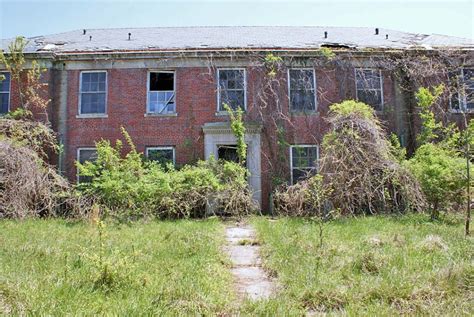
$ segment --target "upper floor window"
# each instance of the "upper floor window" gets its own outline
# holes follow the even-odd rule
[[[170,163],[174,165],[175,163],[175,151],[174,147],[147,147],[146,150],[146,156],[149,160],[158,162],[159,163],[163,165]]]
[[[95,115],[106,114],[107,85],[107,71],[85,71],[81,72],[80,85],[80,98],[79,115]]]
[[[452,111],[461,112],[470,112],[474,111],[474,68],[462,68],[459,75],[455,80],[455,84],[456,92],[451,96],[450,105]]]
[[[382,77],[381,70],[377,69],[362,69],[360,68],[355,70],[356,90],[356,96],[358,100],[367,104],[373,107],[377,111],[381,111],[383,106],[383,98]]]
[[[245,110],[246,108],[246,90],[245,69],[218,69],[218,111],[225,111],[224,104],[227,104],[231,109],[235,110],[239,107]]]
[[[317,169],[317,163],[319,154],[318,145],[293,145],[290,149],[291,178],[292,184],[294,184],[310,176],[315,174]]]
[[[10,73],[6,72],[0,72],[0,114],[5,114],[9,112],[10,108],[10,88],[11,80]]]
[[[315,78],[314,69],[289,69],[289,89],[290,111],[299,112],[312,111],[316,110]]]
[[[83,164],[89,161],[89,162],[93,162],[98,159],[97,158],[97,152],[96,148],[78,148],[77,153],[77,161],[82,164]],[[86,176],[80,175],[78,172],[77,178],[77,182],[80,183],[89,182],[93,181],[91,176]]]
[[[161,71],[159,72],[149,72],[148,85],[148,91],[147,114],[168,114],[176,112],[175,99],[175,73],[171,71]]]

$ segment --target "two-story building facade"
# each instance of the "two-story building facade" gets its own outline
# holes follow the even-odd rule
[[[463,55],[459,75],[469,89],[447,99],[446,110],[453,115],[474,109],[470,97],[474,90],[472,41],[444,36],[412,34],[382,29],[360,28],[286,27],[185,27],[179,28],[104,29],[75,31],[32,38],[25,50],[27,58],[36,58],[47,68],[42,80],[49,84],[46,93],[52,101],[45,115],[37,114],[42,119],[47,119],[58,134],[63,150],[57,165],[72,180],[78,180],[75,162],[94,158],[95,142],[101,139],[121,139],[120,127],[125,127],[139,150],[150,159],[182,165],[211,157],[233,159],[235,155],[235,138],[230,130],[229,117],[223,105],[244,109],[247,132],[249,181],[255,197],[264,210],[268,209],[270,192],[275,185],[285,181],[294,182],[316,169],[322,138],[327,128],[325,117],[331,104],[348,99],[358,99],[374,107],[389,131],[396,133],[404,145],[413,144],[416,131],[413,107],[409,95],[401,82],[404,78],[394,65],[407,54],[415,52],[429,55],[441,50],[449,50],[454,56]],[[20,106],[16,84],[0,64],[0,71],[6,78],[0,84],[0,112],[5,113]],[[9,40],[2,40],[2,48],[7,51]]]

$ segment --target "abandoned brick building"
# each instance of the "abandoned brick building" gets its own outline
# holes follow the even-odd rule
[[[458,78],[467,89],[449,94],[442,106],[449,121],[474,109],[474,103],[471,98],[474,92],[474,46],[472,41],[448,36],[414,34],[375,28],[297,27],[178,27],[172,28],[104,29],[81,30],[31,38],[26,48],[26,57],[38,59],[46,68],[43,80],[48,83],[47,93],[52,102],[45,113],[36,113],[41,119],[50,122],[58,135],[64,150],[58,159],[58,167],[72,180],[76,180],[75,160],[93,159],[95,142],[103,138],[113,141],[121,138],[120,127],[124,127],[132,137],[139,151],[149,158],[180,165],[211,157],[233,159],[235,140],[229,126],[229,117],[223,107],[224,103],[244,109],[247,130],[249,182],[263,209],[268,209],[270,192],[274,185],[285,181],[293,182],[316,167],[320,144],[327,124],[324,118],[331,104],[348,99],[358,99],[374,107],[389,131],[396,133],[404,146],[414,146],[416,129],[413,95],[401,82],[414,76],[409,73],[420,56],[443,56],[460,68],[447,73],[447,78]],[[0,70],[6,79],[0,83],[0,111],[4,113],[17,107],[19,100],[16,83],[0,66]],[[2,50],[7,51],[10,40],[2,40]],[[429,75],[421,66],[420,75]],[[401,59],[407,59],[402,67]]]

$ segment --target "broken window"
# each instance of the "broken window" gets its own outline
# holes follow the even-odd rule
[[[175,76],[174,72],[160,72],[149,72],[148,100],[147,113],[152,114],[168,114],[176,112],[175,101]]]
[[[146,149],[146,156],[148,160],[155,161],[159,163],[164,166],[165,166],[170,163],[174,165],[175,163],[175,151],[174,147],[149,147],[147,148]]]
[[[465,68],[461,69],[458,76],[452,75],[450,79],[454,85],[455,93],[451,94],[450,104],[451,110],[457,112],[469,112],[474,111],[474,69],[469,69]]]
[[[10,73],[6,72],[0,72],[0,115],[8,113],[10,108],[9,104],[10,100]]]
[[[382,78],[381,71],[377,69],[355,69],[356,87],[356,95],[358,100],[371,106],[377,111],[381,111],[383,108],[383,99]]]
[[[90,162],[94,162],[97,158],[97,150],[94,148],[79,148],[77,152],[77,161],[82,164],[83,164],[89,161]],[[87,183],[92,181],[92,177],[90,176],[86,176],[80,175],[78,172],[77,181],[79,183]]]
[[[317,170],[318,150],[318,145],[295,145],[291,146],[290,153],[291,158],[290,162],[291,166],[291,176],[292,184],[298,183],[297,182],[315,174]]]
[[[227,104],[231,109],[235,110],[239,108],[246,110],[245,75],[245,70],[241,69],[218,69],[218,94],[219,98],[218,103],[218,111],[225,111],[224,104]]]
[[[298,112],[311,111],[316,111],[315,84],[315,77],[313,69],[289,69],[289,84],[290,106],[290,111]]]
[[[99,72],[81,72],[80,95],[80,105],[79,114],[106,114],[106,86],[107,74],[104,70]]]

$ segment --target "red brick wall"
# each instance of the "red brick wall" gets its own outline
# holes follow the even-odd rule
[[[69,178],[74,181],[76,177],[75,161],[78,147],[94,147],[95,142],[103,138],[113,142],[122,138],[120,130],[121,125],[129,132],[139,151],[144,151],[146,146],[174,146],[176,150],[176,163],[180,165],[204,158],[204,138],[202,127],[205,123],[229,120],[224,116],[216,116],[217,103],[215,74],[210,74],[207,67],[176,68],[176,110],[178,115],[174,117],[145,117],[147,96],[147,69],[108,69],[107,74],[107,118],[77,118],[80,70],[69,70],[67,86],[67,140],[65,158],[65,169]],[[279,82],[277,86],[278,102],[283,112],[284,139],[289,144],[319,144],[328,125],[324,118],[331,104],[355,97],[354,72],[331,68],[324,69],[318,68],[316,72],[317,98],[317,112],[313,114],[293,114],[288,112],[287,69],[283,69],[276,75]],[[268,203],[273,180],[277,171],[289,178],[289,149],[285,148],[282,153],[277,144],[277,135],[273,118],[277,101],[270,100],[266,109],[262,109],[260,95],[264,74],[261,69],[247,67],[247,120],[263,123],[262,144],[262,195],[263,209],[268,210]],[[42,79],[51,85],[44,91],[52,97],[49,117],[53,122],[53,127],[57,128],[59,103],[59,72],[49,70]],[[394,97],[394,86],[390,74],[384,73],[384,102],[392,106]],[[13,109],[19,105],[18,88],[13,80],[11,104]],[[386,118],[390,129],[396,129],[391,116],[387,114]]]

